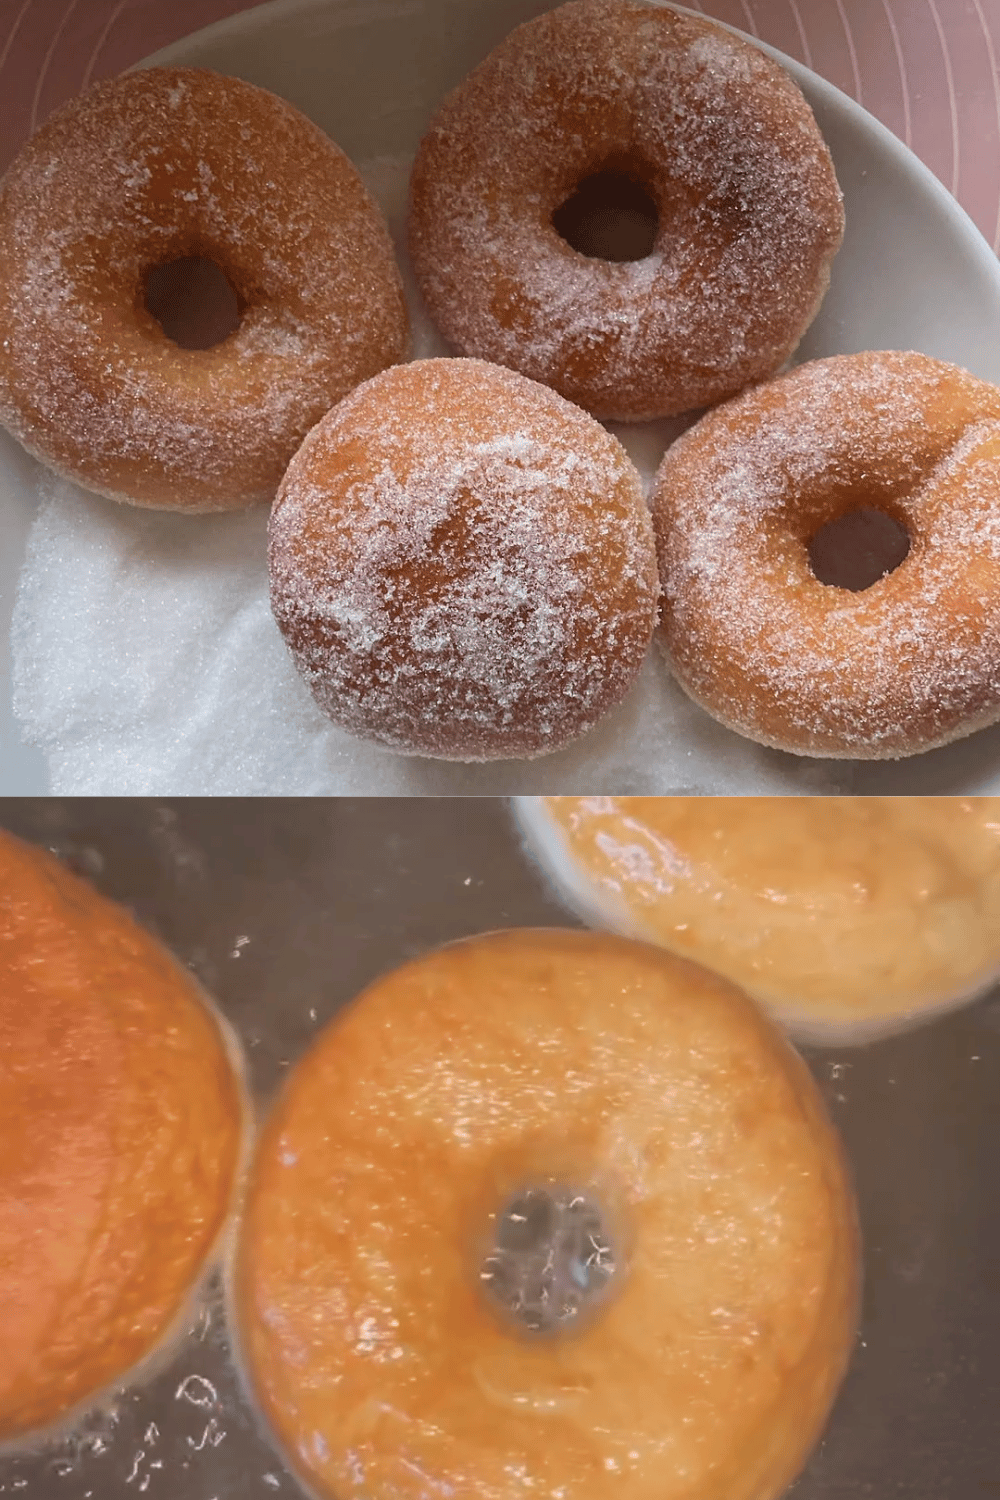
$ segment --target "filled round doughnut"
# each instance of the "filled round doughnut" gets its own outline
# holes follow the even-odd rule
[[[806,1065],[745,997],[716,976],[646,945],[580,931],[494,933],[432,952],[377,981],[331,1023],[289,1077],[264,1130],[251,1180],[233,1290],[243,1354],[255,1396],[301,1477],[324,1496],[401,1500],[453,1495],[508,1500],[528,1494],[590,1500],[773,1500],[798,1473],[825,1423],[854,1341],[858,1289],[856,1215],[839,1145]]]
[[[688,695],[722,723],[754,741],[805,756],[882,760],[908,756],[946,744],[1000,719],[1000,530],[996,522],[1000,452],[1000,390],[948,364],[914,353],[872,352],[812,362],[711,412],[667,451],[651,497],[663,590],[660,638],[675,676]],[[865,589],[853,590],[818,581],[809,548],[827,525],[867,514],[888,517],[903,538],[905,560]]]
[[[442,333],[460,352],[509,365],[555,389],[603,419],[639,420],[670,415],[714,403],[774,374],[793,352],[819,308],[845,228],[842,200],[831,158],[804,96],[786,72],[762,52],[713,22],[634,0],[575,0],[518,27],[441,105],[419,149],[411,178],[410,252],[427,307]],[[616,204],[622,218],[646,204],[655,228],[648,247],[576,247],[557,228],[588,198],[598,219]]]
[[[194,511],[225,510],[272,498],[286,464],[312,424],[354,386],[404,355],[407,339],[405,303],[388,232],[351,163],[321,131],[284,100],[240,80],[194,69],[152,68],[98,83],[47,120],[21,151],[0,186],[0,420],[36,457],[89,490],[145,506]],[[153,314],[157,276],[206,264],[235,306],[238,327],[210,348],[180,347]]]
[[[1000,798],[847,798],[521,797],[517,810],[531,850],[567,900],[586,920],[659,945],[715,969],[773,1012],[795,1035],[809,1040],[851,1043],[905,1028],[981,994],[1000,978]]]
[[[188,974],[126,914],[48,855],[0,832],[0,1190],[0,1304],[4,1316],[0,1365],[0,1443],[57,1421],[127,1373],[168,1336],[227,1220],[241,1148],[243,1105],[228,1042]]]
[[[471,360],[432,359],[391,368],[357,390],[316,425],[288,468],[272,512],[269,536],[271,603],[278,624],[319,705],[338,725],[397,751],[464,761],[536,756],[560,748],[589,729],[622,698],[640,669],[654,630],[658,587],[652,530],[638,475],[618,441],[580,409],[512,371]]]

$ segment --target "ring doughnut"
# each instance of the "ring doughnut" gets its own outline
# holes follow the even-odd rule
[[[0,420],[36,457],[86,488],[144,506],[197,511],[225,510],[272,499],[282,472],[310,426],[355,385],[404,355],[407,313],[388,232],[349,160],[320,130],[286,102],[250,84],[203,70],[152,68],[98,83],[47,120],[19,154],[0,186]],[[144,301],[147,275],[156,268],[192,258],[210,261],[225,274],[241,308],[237,330],[211,349],[182,348],[168,337]]]
[[[443,102],[419,148],[412,177],[409,235],[412,258],[428,309],[443,334],[460,352],[511,366],[548,385],[603,419],[636,420],[671,415],[718,401],[780,369],[817,313],[844,230],[842,199],[830,156],[806,100],[786,72],[761,51],[714,23],[634,0],[574,0],[519,27]],[[652,251],[636,261],[616,262],[581,253],[560,236],[552,220],[579,187],[608,172],[639,186],[651,199],[659,223]]]
[[[493,933],[428,954],[377,981],[327,1028],[289,1077],[263,1133],[250,1184],[233,1298],[253,1392],[298,1471],[320,1494],[398,1500],[453,1495],[509,1500],[528,1494],[590,1500],[773,1500],[799,1471],[825,1422],[854,1342],[858,1279],[854,1208],[837,1140],[805,1064],[748,1000],[720,979],[648,946],[579,931]]]
[[[223,1226],[232,1198],[242,1135],[242,1095],[223,1034],[188,974],[120,909],[45,854],[0,831],[0,1060],[0,1306],[3,1310],[3,1356],[0,1360],[0,1443],[60,1420],[130,1370],[169,1335]]]
[[[468,761],[537,756],[560,748],[588,730],[625,695],[641,668],[654,632],[658,587],[652,530],[638,475],[619,442],[590,417],[551,391],[505,368],[465,359],[431,359],[395,366],[362,386],[317,424],[289,466],[270,517],[269,558],[272,609],[297,664],[323,711],[349,731],[405,753]]]
[[[904,1029],[981,994],[1000,978],[1000,798],[737,798],[521,797],[516,804],[530,850],[574,909],[594,923],[659,945],[713,968],[768,1008],[796,1036],[809,1041],[854,1043]]]
[[[1000,528],[997,524],[1000,390],[949,365],[915,353],[873,352],[812,362],[709,413],[667,451],[651,497],[663,590],[660,637],[677,680],[692,699],[728,727],[758,742],[803,756],[890,759],[913,755],[967,735],[1000,719]],[[811,570],[808,546],[822,526],[871,507],[905,527],[910,548],[902,564],[859,593],[820,583]]]

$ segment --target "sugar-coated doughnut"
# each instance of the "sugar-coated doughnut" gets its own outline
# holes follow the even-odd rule
[[[853,1203],[837,1140],[806,1066],[754,1006],[722,980],[651,947],[597,934],[556,930],[495,933],[434,952],[379,980],[332,1023],[290,1076],[264,1131],[250,1186],[234,1294],[246,1366],[259,1403],[302,1477],[335,1500],[426,1500],[426,1496],[571,1497],[575,1500],[772,1500],[794,1478],[821,1431],[848,1360],[856,1319],[857,1249]]]
[[[227,1044],[188,974],[125,913],[49,857],[0,831],[0,1250],[0,1306],[4,1310],[0,1364],[0,1442],[61,1419],[150,1354],[180,1313],[225,1220],[231,1199],[242,1134],[242,1099]]]
[[[633,0],[574,0],[517,28],[441,105],[419,149],[413,172],[409,234],[411,254],[427,306],[445,337],[462,352],[505,364],[551,386],[600,417],[633,420],[670,415],[719,401],[780,369],[819,309],[844,231],[843,203],[831,159],[807,102],[788,74],[764,53],[710,21]],[[622,264],[577,252],[557,233],[552,217],[584,181],[609,170],[643,186],[656,205],[659,225],[651,254]]]
[[[90,490],[141,505],[182,510],[223,510],[273,498],[282,471],[311,425],[353,386],[404,355],[407,337],[405,304],[388,231],[348,158],[290,104],[251,84],[202,70],[155,68],[99,83],[52,116],[27,143],[0,186],[0,421],[37,457]],[[214,262],[226,275],[241,304],[240,326],[215,348],[189,349],[174,344],[145,304],[145,278],[152,269],[195,256]]]
[[[290,465],[271,515],[269,549],[272,608],[297,664],[325,712],[346,729],[399,751],[468,761],[540,754],[557,749],[593,726],[622,697],[638,672],[653,634],[658,586],[651,527],[637,474],[617,439],[555,393],[505,369],[477,361],[435,359],[394,367],[360,388],[318,423]]]
[[[891,760],[941,746],[1000,719],[1000,483],[1000,389],[921,354],[874,352],[813,362],[710,413],[668,450],[656,480],[652,502],[663,591],[661,640],[675,675],[688,695],[725,725],[760,743],[807,756]],[[909,551],[901,565],[860,593],[820,583],[812,571],[807,545],[823,525],[864,506],[899,521],[909,536]]]
[[[799,1037],[828,1042],[858,1041],[904,1028],[986,991],[1000,976],[1000,798],[737,798],[519,797],[518,811],[532,851],[574,908],[599,925],[656,943],[716,970],[767,1007]]]

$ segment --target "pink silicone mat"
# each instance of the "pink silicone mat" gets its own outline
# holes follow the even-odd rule
[[[863,104],[917,152],[965,207],[995,249],[1000,249],[1000,0],[688,0],[689,4],[757,36],[805,63]],[[246,8],[237,0],[0,0],[0,170],[30,130],[63,100],[94,79],[111,74],[192,31]]]

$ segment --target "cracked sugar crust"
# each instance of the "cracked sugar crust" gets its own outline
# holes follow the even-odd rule
[[[901,758],[950,742],[1000,719],[1000,390],[952,366],[915,353],[877,352],[832,358],[807,365],[712,412],[674,444],[661,465],[652,500],[663,589],[661,638],[678,681],[695,701],[727,726],[761,743],[803,755],[879,759]],[[861,505],[871,505],[903,523],[910,538],[910,552],[897,569],[857,594],[820,583],[811,572],[806,544],[823,524]]]
[[[151,68],[98,84],[51,117],[21,151],[0,187],[0,245],[5,269],[0,291],[0,420],[39,459],[86,487],[114,498],[167,509],[222,510],[272,498],[288,461],[312,424],[355,385],[406,354],[407,318],[388,230],[350,161],[321,131],[288,103],[253,85],[202,70]],[[241,324],[230,338],[208,350],[183,350],[169,340],[143,304],[143,279],[149,267],[187,256],[204,256],[222,267],[245,307]]]
[[[391,369],[360,388],[317,426],[292,462],[272,513],[268,543],[272,606],[280,627],[320,706],[341,726],[396,750],[461,761],[536,756],[561,747],[591,728],[625,693],[639,671],[653,633],[658,588],[652,530],[638,475],[617,440],[559,396],[505,369],[475,361],[434,359]]]
[[[843,203],[830,155],[807,103],[792,79],[764,53],[712,23],[630,0],[575,0],[518,28],[444,101],[420,147],[411,183],[410,251],[428,308],[445,337],[461,352],[505,364],[555,388],[602,419],[641,420],[711,405],[776,372],[792,353],[820,307],[844,229]],[[560,238],[550,219],[582,179],[610,164],[642,181],[658,204],[660,226],[652,254],[634,263],[614,263],[581,256]]]

